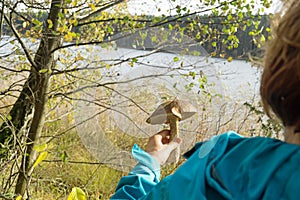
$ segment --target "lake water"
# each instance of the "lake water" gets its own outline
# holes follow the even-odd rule
[[[171,53],[161,52],[155,53],[148,51],[142,51],[138,50],[121,48],[115,49],[107,49],[98,47],[94,47],[92,54],[89,54],[89,58],[94,55],[97,61],[97,59],[107,60],[108,63],[116,65],[108,69],[104,70],[103,73],[109,76],[118,74],[120,76],[115,76],[113,80],[130,80],[145,75],[165,75],[165,77],[156,80],[156,84],[161,80],[163,85],[167,83],[173,85],[179,82],[182,84],[187,84],[191,82],[195,83],[196,87],[198,86],[197,80],[201,74],[206,75],[209,83],[215,83],[214,89],[219,93],[236,101],[243,101],[258,95],[261,70],[251,65],[251,63],[241,60],[234,60],[229,62],[225,59],[211,58],[198,56],[182,55]],[[178,77],[188,73],[191,71],[195,72],[196,76],[194,80],[190,78],[182,79],[178,78],[174,79],[167,77],[168,75]],[[136,57],[137,57],[137,62],[133,63],[133,67],[129,66],[128,61],[118,65],[120,61]],[[175,56],[178,60],[174,61]],[[167,81],[162,81],[164,79]]]

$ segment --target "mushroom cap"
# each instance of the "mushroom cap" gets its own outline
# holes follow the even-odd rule
[[[184,120],[190,117],[196,113],[197,109],[189,102],[185,100],[180,100],[176,99],[161,104],[150,116],[146,121],[147,123],[152,124],[166,124],[170,123],[170,118],[175,116],[180,120],[178,121]]]

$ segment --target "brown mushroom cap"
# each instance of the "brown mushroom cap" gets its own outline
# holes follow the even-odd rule
[[[178,100],[177,98],[172,101],[168,101],[160,105],[151,115],[146,121],[147,123],[152,124],[167,124],[171,122],[169,120],[171,116],[175,116],[180,120],[178,121],[184,120],[190,117],[195,114],[197,110],[190,102],[183,100]]]

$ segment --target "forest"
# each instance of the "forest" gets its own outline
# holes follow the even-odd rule
[[[193,13],[192,15],[184,16],[179,19],[176,19],[177,16],[170,16],[168,22],[161,26],[168,30],[172,29],[180,24],[180,27],[184,29],[183,33],[193,39],[195,43],[198,43],[206,49],[214,57],[226,56],[236,59],[248,59],[249,54],[262,57],[261,45],[270,37],[270,18],[272,15],[248,15],[245,12],[245,16],[241,14],[238,16],[235,14],[220,16],[212,14],[199,15],[198,13]],[[19,32],[23,35],[35,26],[33,24],[23,27],[23,19],[16,17],[14,20]],[[47,12],[34,12],[32,13],[19,13],[22,15],[28,15],[37,20],[38,21],[42,21],[47,19]],[[225,18],[231,19],[229,18],[237,19],[234,25],[236,31],[233,37],[228,37],[228,33],[231,31],[224,21]],[[102,22],[107,24],[114,30],[114,34],[109,34],[103,39],[108,40],[110,36],[116,35],[120,35],[123,31],[119,24],[111,24],[108,22]],[[147,15],[139,16],[138,17],[147,24],[151,24],[152,21],[156,19],[156,16]],[[126,48],[134,48],[132,43],[130,44],[125,40],[116,40],[118,46]],[[13,36],[13,33],[7,24],[3,24],[2,33],[7,36]],[[204,34],[200,34],[199,28],[190,28],[191,24],[202,24],[205,30]],[[84,34],[84,30],[79,27],[74,27],[72,31],[76,34]],[[152,42],[150,34],[142,40],[150,45]],[[213,29],[213,34],[209,34]],[[234,44],[233,46],[227,45],[235,43]],[[75,42],[74,38],[71,42]]]

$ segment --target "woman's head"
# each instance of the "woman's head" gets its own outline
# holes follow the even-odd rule
[[[264,70],[261,81],[261,86],[260,90],[263,104],[266,111],[270,116],[270,110],[272,110],[286,126],[296,125],[300,119],[300,0],[294,0],[280,18],[277,26],[275,29],[272,41],[268,45],[264,61]],[[298,129],[300,129],[300,123]]]

